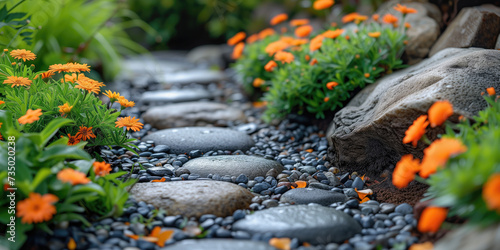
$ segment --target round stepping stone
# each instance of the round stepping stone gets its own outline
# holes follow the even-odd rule
[[[253,234],[258,233],[271,233],[276,237],[298,238],[299,241],[306,242],[316,245],[316,244],[341,243],[350,238],[356,234],[361,232],[361,227],[358,222],[348,215],[333,208],[321,206],[293,205],[295,206],[288,206],[276,207],[256,212],[233,224],[233,230],[237,230],[246,231]]]
[[[246,240],[224,239],[201,239],[199,240],[184,240],[175,244],[167,246],[167,247],[163,249],[174,250],[187,250],[185,249],[194,250],[204,250],[208,249],[213,250],[232,250],[236,249],[241,250],[275,250],[277,249],[263,242]]]
[[[182,89],[178,90],[171,90],[149,91],[142,93],[141,101],[145,103],[156,102],[168,103],[183,102],[196,101],[202,99],[212,99],[216,96],[214,94],[206,90],[202,89]]]
[[[242,174],[246,175],[250,180],[258,176],[265,176],[268,171],[275,168],[279,172],[284,170],[283,166],[279,163],[275,161],[262,158],[262,157],[243,155],[222,155],[220,156],[212,156],[196,158],[185,163],[182,167],[189,170],[191,174],[198,174],[202,177],[206,177],[210,174],[214,174],[236,176]]]
[[[328,206],[333,203],[340,202],[345,202],[347,199],[346,194],[326,190],[313,188],[296,188],[288,191],[283,194],[280,199],[281,202],[286,202],[292,204],[303,204],[316,203],[324,206]]]
[[[202,127],[186,127],[184,128],[176,128],[161,130],[148,135],[143,138],[142,141],[147,141],[152,140],[157,145],[166,145],[170,147],[170,153],[178,154],[187,153],[193,150],[199,150],[203,152],[222,150],[234,151],[239,150],[245,151],[251,148],[255,143],[248,135],[242,132],[224,128]]]
[[[162,208],[166,211],[168,215],[183,215],[187,217],[199,217],[205,214],[213,214],[220,217],[224,217],[232,215],[236,210],[248,208],[253,197],[252,193],[238,185],[226,182],[205,180],[199,180],[195,181],[162,182],[150,183],[138,183],[129,191],[132,196],[138,202],[142,201],[151,204],[157,208]]]

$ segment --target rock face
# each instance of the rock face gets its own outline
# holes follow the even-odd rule
[[[380,173],[384,169],[398,161],[402,155],[412,153],[420,157],[424,146],[421,142],[415,150],[410,144],[403,144],[402,140],[408,127],[421,115],[426,114],[429,107],[437,100],[448,100],[453,104],[455,114],[450,118],[456,120],[459,114],[470,118],[488,105],[481,95],[487,87],[493,87],[500,90],[500,51],[473,48],[467,49],[449,48],[418,64],[383,78],[373,85],[367,87],[354,97],[349,104],[336,114],[327,132],[330,145],[329,156],[336,165],[364,172]],[[428,129],[427,136],[431,139],[435,138],[436,134],[440,129]]]
[[[265,159],[261,157],[242,155],[222,155],[220,156],[212,156],[196,158],[185,163],[182,167],[189,170],[191,174],[198,174],[202,177],[207,177],[208,174],[214,174],[236,176],[243,174],[252,179],[258,176],[265,176],[268,171],[275,168],[279,172],[284,170],[282,165],[276,161]]]
[[[348,239],[356,234],[361,232],[361,225],[350,216],[333,208],[319,206],[296,205],[290,206],[275,207],[256,212],[233,224],[233,229],[245,231],[252,233],[264,233],[268,232],[279,238],[282,237],[297,238],[302,242],[307,242],[314,245],[319,244],[327,244],[332,242],[341,243]]]
[[[162,249],[169,250],[208,250],[206,249],[215,250],[271,250],[275,250],[277,249],[263,242],[257,241],[246,240],[228,239],[202,239],[198,240],[184,240],[182,241],[164,248]]]
[[[171,105],[158,106],[148,109],[147,111],[143,116],[144,122],[151,124],[154,128],[161,129],[180,127],[199,126],[204,126],[211,124],[218,126],[226,126],[228,121],[245,120],[245,115],[241,110],[230,107],[225,104],[213,102],[184,102],[186,103],[170,104]]]
[[[245,133],[229,129],[221,128],[195,127],[186,127],[184,128],[176,128],[161,130],[150,134],[141,139],[144,141],[152,140],[157,145],[166,145],[170,147],[170,152],[176,154],[188,153],[193,150],[199,150],[203,152],[222,150],[234,151],[239,150],[245,151],[249,149],[254,145],[254,141]]]
[[[286,192],[281,196],[280,201],[285,202],[292,204],[303,204],[316,203],[324,206],[328,206],[333,203],[338,202],[345,202],[347,199],[346,195],[342,193],[334,192],[320,189],[310,188],[295,188],[297,189],[292,189]]]
[[[500,32],[500,8],[489,4],[475,7],[463,8],[457,16],[447,28],[432,48],[430,52],[430,57],[445,48],[455,47],[456,48],[479,47],[489,49],[495,48],[496,40]]]
[[[168,215],[183,215],[189,217],[199,217],[204,214],[212,214],[223,217],[232,215],[235,210],[248,208],[253,196],[248,190],[237,185],[231,183],[219,181],[198,180],[196,181],[162,182],[148,183],[138,183],[133,186],[130,193],[136,201],[143,201],[156,207],[165,209]]]

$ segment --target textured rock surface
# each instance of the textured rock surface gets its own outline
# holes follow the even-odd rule
[[[495,48],[496,40],[500,32],[500,8],[489,4],[475,7],[463,8],[457,16],[446,29],[432,48],[429,54],[431,56],[435,54],[443,49],[452,47],[457,48],[479,47],[489,49]]]
[[[297,189],[292,189],[283,194],[280,199],[281,202],[287,202],[291,204],[303,204],[316,203],[321,205],[328,206],[333,203],[338,202],[345,202],[347,199],[346,195],[342,193],[334,192],[320,189],[310,188],[295,188]]]
[[[213,102],[187,102],[183,103],[173,104],[168,105],[152,107],[143,115],[144,122],[151,124],[154,128],[161,129],[180,127],[197,126],[204,126],[211,124],[218,126],[226,126],[228,121],[245,120],[245,115],[241,110],[230,107],[225,104]]]
[[[199,240],[184,240],[178,243],[169,246],[161,249],[170,250],[231,250],[275,250],[275,248],[263,242],[257,241],[246,240],[226,239],[201,239]]]
[[[428,108],[437,100],[449,100],[454,107],[455,115],[450,118],[456,120],[459,114],[469,118],[486,107],[486,102],[480,94],[488,87],[494,87],[500,90],[500,51],[494,50],[449,48],[418,64],[383,78],[373,85],[367,87],[354,97],[348,105],[336,114],[327,133],[330,145],[329,156],[336,165],[353,169],[358,171],[378,173],[398,161],[402,155],[412,153],[419,156],[424,145],[420,142],[415,150],[410,144],[403,144],[402,140],[407,129],[417,117],[427,113]],[[440,129],[428,130],[427,136],[432,139]]]
[[[198,174],[202,177],[207,177],[208,174],[214,174],[236,176],[243,174],[252,179],[258,176],[265,176],[268,171],[272,169],[276,169],[279,172],[283,171],[283,166],[278,162],[260,157],[243,155],[223,155],[219,156],[212,156],[196,158],[185,163],[182,167],[189,170],[191,174]]]
[[[199,217],[204,214],[212,214],[223,217],[232,215],[235,210],[247,208],[250,203],[253,196],[249,191],[237,185],[227,182],[199,180],[195,181],[164,182],[146,183],[136,183],[129,192],[136,201],[143,201],[156,207],[165,209],[168,215],[183,215],[189,217]]]
[[[203,152],[222,150],[234,151],[239,150],[245,151],[249,149],[254,145],[254,141],[245,133],[229,129],[221,128],[193,127],[187,127],[183,128],[176,128],[161,130],[150,134],[141,139],[144,141],[152,140],[157,145],[166,145],[170,147],[170,153],[180,154],[189,152],[193,150],[200,150]]]
[[[142,96],[141,101],[145,103],[155,102],[164,103],[170,103],[183,102],[196,101],[202,99],[212,99],[216,96],[214,95],[215,94],[203,89],[181,89],[179,90],[168,90],[152,91],[144,92]]]
[[[445,237],[436,242],[434,248],[436,250],[461,249],[488,250],[493,249],[497,249],[500,245],[500,225],[496,224],[483,229],[471,227],[463,226],[451,232],[447,233]]]
[[[160,82],[167,84],[178,84],[201,83],[209,83],[223,80],[227,77],[223,72],[203,69],[191,69],[193,70],[188,70],[180,72],[170,73],[166,73],[160,78]]]
[[[351,237],[355,234],[361,232],[361,225],[350,216],[340,211],[327,207],[319,206],[296,205],[288,206],[276,207],[256,212],[233,224],[233,229],[247,231],[251,233],[261,233],[270,232],[276,237],[282,237],[297,238],[302,242],[308,242],[312,244],[325,244],[333,242],[339,243],[343,242]]]

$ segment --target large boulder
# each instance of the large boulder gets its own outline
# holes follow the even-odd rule
[[[423,143],[419,143],[416,148],[402,142],[405,132],[415,119],[426,113],[431,105],[437,100],[447,100],[451,102],[454,108],[454,115],[449,119],[456,120],[460,114],[470,118],[486,107],[487,103],[481,95],[488,86],[500,90],[500,51],[474,48],[465,49],[449,48],[418,64],[382,78],[375,84],[367,87],[354,97],[350,103],[336,114],[328,130],[328,137],[330,145],[329,156],[336,165],[363,172],[378,173],[398,161],[402,155],[410,153],[422,157]],[[427,135],[431,140],[436,137],[437,132],[442,132],[442,128],[428,129]]]

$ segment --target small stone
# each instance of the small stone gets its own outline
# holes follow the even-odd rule
[[[168,153],[170,149],[170,147],[166,145],[158,145],[154,147],[153,150],[154,153]]]
[[[261,203],[267,208],[276,207],[279,205],[278,201],[271,199],[267,200],[266,200]]]
[[[395,208],[395,212],[403,214],[412,214],[413,212],[413,207],[407,203],[402,203]]]
[[[152,167],[145,170],[151,175],[156,176],[160,176],[160,177],[168,175],[173,175],[173,173],[170,169],[163,167]]]
[[[364,182],[363,181],[360,177],[356,177],[353,182],[352,184],[352,188],[357,188],[357,190],[362,190],[364,186]]]
[[[236,178],[235,182],[238,183],[247,183],[248,181],[248,177],[246,176],[247,175],[241,174]]]

